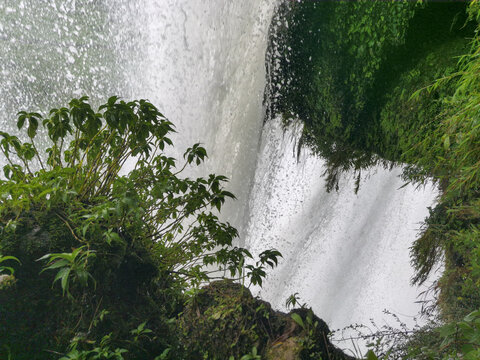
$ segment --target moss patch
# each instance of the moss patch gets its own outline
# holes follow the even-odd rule
[[[324,321],[315,316],[310,309],[301,309],[293,310],[290,314],[274,311],[269,304],[252,296],[249,290],[239,284],[228,281],[219,281],[211,284],[204,288],[189,301],[178,322],[181,335],[181,342],[185,348],[189,358],[222,359],[240,359],[243,355],[251,353],[254,346],[258,353],[268,359],[308,359],[321,357],[327,359],[351,359],[333,346],[328,339],[330,331]],[[302,326],[292,318],[293,313],[297,314],[302,319]]]

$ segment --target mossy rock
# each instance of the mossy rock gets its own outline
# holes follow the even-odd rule
[[[282,342],[279,342],[269,348],[266,354],[266,360],[301,360],[300,354],[302,349],[301,339],[297,337],[291,337]]]
[[[185,347],[190,358],[227,359],[232,355],[237,359],[250,352],[254,346],[262,353],[265,348],[271,335],[286,325],[270,316],[273,312],[269,304],[254,299],[249,290],[238,284],[228,281],[214,282],[200,291],[187,305],[184,312],[179,321],[181,341]]]
[[[174,333],[166,322],[177,313],[176,309],[172,310],[176,302],[180,303],[175,290],[166,288],[171,280],[168,275],[158,276],[158,271],[145,245],[139,242],[127,241],[127,246],[101,246],[101,238],[93,244],[98,246],[97,256],[92,260],[88,269],[96,279],[96,287],[91,284],[85,288],[72,284],[70,290],[79,301],[72,301],[66,296],[62,296],[62,291],[58,282],[53,284],[56,271],[42,271],[45,262],[36,260],[47,253],[71,252],[73,248],[82,245],[72,236],[70,231],[55,213],[33,211],[20,216],[15,231],[3,233],[0,239],[0,253],[17,257],[22,263],[14,262],[7,264],[15,269],[14,276],[0,276],[0,359],[8,358],[9,354],[16,360],[37,360],[52,359],[50,351],[63,352],[67,347],[71,339],[78,334],[88,334],[87,340],[100,339],[106,334],[112,333],[112,339],[130,338],[130,331],[148,318],[148,326],[162,341],[152,341],[141,346],[153,348],[152,353],[161,353],[165,347],[163,343],[167,338],[170,343],[175,343],[170,338]],[[101,309],[110,312],[104,321],[96,327],[91,327],[91,320]],[[134,349],[129,350],[127,358],[135,358]]]
[[[269,303],[253,297],[250,291],[243,286],[227,280],[212,283],[199,291],[195,297],[191,298],[178,322],[180,337],[189,359],[227,359],[231,358],[240,359],[243,355],[251,353],[253,348],[265,359],[309,359],[313,358],[338,359],[352,359],[333,346],[328,339],[330,331],[326,323],[313,314],[312,309],[297,309],[288,314],[273,310]],[[294,312],[305,321],[302,326],[291,317]]]

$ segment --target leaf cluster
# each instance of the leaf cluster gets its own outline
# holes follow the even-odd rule
[[[181,177],[184,169],[201,164],[207,157],[206,150],[198,143],[185,150],[182,162],[169,156],[166,148],[173,145],[170,136],[174,131],[174,125],[164,117],[154,105],[145,100],[125,102],[114,96],[94,111],[86,97],[71,100],[68,106],[53,109],[45,116],[39,113],[22,111],[18,113],[17,127],[26,133],[26,141],[4,132],[0,133],[0,149],[4,155],[4,179],[0,181],[0,252],[18,257],[22,264],[14,269],[22,281],[13,291],[25,294],[44,283],[59,283],[63,294],[69,299],[62,306],[70,307],[72,318],[78,316],[76,322],[64,322],[46,330],[53,339],[57,330],[69,335],[81,330],[95,338],[92,322],[101,309],[115,313],[112,323],[102,330],[103,334],[112,332],[112,342],[127,334],[132,321],[142,322],[154,313],[162,313],[156,322],[162,322],[178,313],[182,294],[188,287],[197,286],[228,271],[229,277],[250,278],[253,284],[260,284],[265,276],[264,266],[275,266],[280,253],[274,250],[265,251],[255,265],[244,266],[252,255],[245,249],[233,246],[238,231],[228,223],[220,221],[217,214],[227,200],[235,197],[224,188],[227,177],[213,174],[196,178]],[[128,318],[120,311],[133,302],[138,318]],[[51,306],[56,293],[55,288],[41,296]],[[153,329],[157,335],[166,330],[159,325]],[[115,329],[114,322],[125,322]],[[173,302],[160,302],[162,297]],[[136,164],[128,169],[127,162]]]

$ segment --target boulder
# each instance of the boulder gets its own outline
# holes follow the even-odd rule
[[[254,298],[249,290],[240,284],[227,280],[210,283],[190,299],[179,319],[178,324],[181,342],[187,351],[189,358],[228,359],[240,359],[243,355],[257,353],[265,359],[276,360],[296,360],[318,358],[333,360],[354,359],[332,345],[328,337],[330,332],[326,323],[315,315],[311,309],[302,308],[293,310],[289,314],[273,310],[270,304],[258,298]]]

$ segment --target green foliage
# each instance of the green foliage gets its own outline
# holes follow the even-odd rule
[[[322,344],[322,340],[320,340],[320,345],[318,339],[320,338],[329,332],[325,324],[320,319],[316,318],[311,309],[302,309],[303,311],[304,319],[298,312],[292,312],[290,315],[293,320],[303,331],[302,335],[299,339],[299,344],[301,345],[302,349],[301,353],[302,359],[322,359],[322,354],[329,353],[328,347],[326,343]]]
[[[295,293],[290,295],[287,299],[285,303],[286,308],[289,309],[290,307],[294,308],[298,303],[299,305],[299,299],[298,292]],[[302,307],[304,307],[303,304]]]
[[[126,102],[114,96],[96,110],[89,105],[86,97],[71,100],[67,107],[52,109],[46,117],[34,112],[19,111],[17,127],[26,132],[26,143],[16,136],[1,132],[0,148],[5,156],[4,180],[0,180],[0,251],[17,257],[23,264],[14,270],[19,281],[12,287],[0,293],[1,313],[7,320],[8,335],[0,338],[0,347],[8,344],[18,359],[29,358],[33,349],[45,349],[34,356],[39,359],[48,358],[48,351],[60,351],[73,337],[81,339],[68,355],[89,358],[139,358],[179,354],[183,351],[178,345],[171,320],[182,310],[184,289],[197,286],[220,273],[214,269],[226,270],[231,277],[250,278],[253,284],[261,284],[266,267],[276,265],[279,252],[267,249],[253,265],[245,265],[252,256],[247,250],[232,245],[238,232],[230,224],[221,222],[216,214],[227,200],[235,197],[222,187],[228,178],[212,174],[204,178],[182,178],[181,174],[187,167],[201,164],[208,154],[198,143],[187,149],[182,163],[166,154],[166,147],[173,145],[168,135],[175,131],[173,125],[147,100]],[[135,160],[135,167],[128,172],[124,171],[127,160]],[[108,321],[98,323],[98,314],[109,313]],[[133,343],[121,344],[129,335],[134,337]],[[137,323],[143,324],[130,334],[130,330]],[[92,350],[88,345],[93,342],[100,344]],[[59,281],[61,293],[52,285]],[[35,326],[44,329],[33,333]],[[11,299],[26,299],[17,303]],[[15,317],[25,319],[15,323]]]
[[[465,40],[461,38],[451,38],[425,51],[424,56],[416,61],[410,68],[399,75],[392,83],[388,94],[384,96],[385,102],[379,114],[379,122],[378,135],[382,140],[376,147],[375,151],[383,158],[397,162],[406,162],[420,155],[412,150],[413,145],[418,144],[435,129],[436,124],[434,120],[444,110],[445,106],[441,100],[453,94],[454,90],[453,86],[446,86],[421,95],[423,96],[411,97],[416,91],[429,85],[436,79],[451,75],[457,68],[457,56],[466,50]]]
[[[471,360],[478,359],[480,356],[480,311],[477,310],[467,315],[463,320],[456,323],[450,323],[438,329],[439,334],[444,339],[441,345],[442,349],[446,354],[443,357],[443,359],[449,359],[462,353],[462,359]]]
[[[19,263],[21,262],[15,257],[13,256],[1,256],[0,254],[0,264],[9,260],[15,261]],[[9,275],[13,275],[14,271],[14,270],[12,267],[3,265],[0,265],[0,275],[6,271],[7,271],[11,274]]]
[[[444,304],[454,303],[468,312],[476,307],[478,289],[476,247],[478,215],[477,193],[479,185],[477,124],[479,31],[475,29],[478,18],[478,2],[463,3],[405,2],[361,2],[302,2],[293,4],[285,16],[290,21],[288,29],[280,29],[284,46],[293,48],[290,61],[280,61],[279,77],[293,81],[280,89],[281,103],[276,110],[287,118],[297,116],[305,122],[303,143],[311,146],[326,158],[328,164],[327,177],[329,189],[334,188],[342,171],[352,169],[357,171],[378,163],[388,166],[397,163],[407,163],[404,173],[406,180],[421,183],[433,177],[441,186],[443,193],[440,203],[431,212],[421,237],[412,247],[413,264],[417,272],[414,282],[423,282],[442,256],[446,254],[447,270],[440,284],[445,290],[441,298]],[[468,37],[472,37],[471,51],[463,56],[468,50]]]
[[[472,25],[466,24],[465,3],[397,1],[353,1],[319,2],[302,1],[292,4],[284,17],[289,27],[280,28],[275,50],[282,55],[273,58],[273,69],[271,75],[273,96],[271,114],[281,113],[285,119],[300,118],[305,124],[301,146],[306,144],[326,159],[328,168],[326,172],[328,189],[336,188],[340,174],[347,170],[356,170],[359,182],[361,170],[376,164],[391,166],[391,161],[396,162],[404,161],[402,153],[407,150],[430,129],[432,115],[437,115],[441,110],[436,101],[443,94],[436,92],[418,102],[407,101],[412,92],[455,70],[456,61],[455,56],[462,54],[466,36],[472,36]],[[449,89],[442,89],[445,94]]]
[[[135,342],[139,342],[138,341],[141,336],[148,336],[146,335],[153,332],[150,329],[146,328],[145,329],[146,323],[147,322],[143,322],[135,329],[130,332],[134,337],[133,341]]]
[[[111,349],[112,335],[111,333],[104,336],[99,341],[98,345],[92,341],[90,345],[93,347],[90,351],[85,349],[80,350],[78,349],[79,345],[81,339],[77,337],[73,339],[70,345],[71,350],[63,357],[58,360],[86,360],[107,359],[124,360],[124,355],[122,354],[128,353],[128,350],[120,348]],[[133,341],[137,343],[138,338]],[[139,327],[139,329],[141,325],[145,325],[143,322]],[[131,331],[134,332],[135,330]]]
[[[63,357],[58,360],[85,360],[108,359],[124,360],[128,350],[123,348],[111,348],[112,338],[112,333],[105,335],[97,342],[90,341],[88,346],[92,349],[82,349],[81,342],[85,340],[80,337],[75,337],[70,344],[70,351]],[[153,331],[145,327],[147,322],[142,322],[137,328],[130,331],[130,335],[134,337],[128,342],[139,347],[141,343],[140,338],[143,337],[149,338]],[[154,360],[158,360],[165,359],[171,348],[168,348],[163,351],[161,355],[157,356]],[[99,321],[104,321],[105,311],[99,316]],[[97,326],[99,322],[97,322],[93,326]]]
[[[297,324],[303,328],[305,328],[304,322],[303,321],[301,317],[301,316],[296,313],[293,313],[292,312],[291,317]]]
[[[274,311],[269,304],[258,298],[254,298],[248,289],[231,281],[225,280],[213,282],[206,287],[194,293],[194,298],[189,301],[180,317],[178,324],[181,332],[181,342],[186,349],[191,359],[256,359],[260,358],[271,359],[288,359],[292,358],[311,359],[352,359],[339,350],[334,348],[328,339],[330,332],[327,325],[320,319],[314,315],[311,309],[301,309],[293,310],[290,314]],[[299,325],[295,319],[304,325]]]
[[[207,266],[215,263],[225,265],[234,276],[237,272],[238,260],[249,254],[244,249],[218,250],[206,256],[205,251],[230,246],[237,233],[229,224],[223,224],[208,210],[213,207],[220,210],[226,199],[234,196],[221,187],[226,177],[211,175],[205,179],[181,179],[176,176],[188,165],[201,163],[206,157],[205,149],[196,144],[184,153],[185,163],[178,172],[174,171],[176,160],[163,154],[164,146],[173,144],[167,136],[173,129],[172,124],[151,104],[143,100],[126,103],[113,97],[95,113],[84,98],[71,100],[69,108],[51,109],[50,117],[43,119],[39,113],[20,112],[18,123],[20,129],[27,124],[27,133],[32,142],[21,143],[17,137],[2,133],[2,149],[9,164],[3,168],[8,180],[2,183],[3,197],[1,213],[11,217],[5,230],[14,225],[24,213],[36,208],[55,211],[79,243],[88,245],[101,239],[101,246],[124,246],[126,237],[139,242],[147,238],[160,266],[187,279],[205,280],[205,276],[197,262],[200,257]],[[42,160],[34,141],[40,122],[46,129],[52,146],[47,149],[47,159]],[[126,176],[118,175],[126,160],[136,156],[136,167]],[[263,253],[260,262],[272,265],[279,253]],[[40,170],[32,174],[32,160],[38,158]],[[185,228],[184,223],[192,218],[196,219]],[[51,255],[49,260],[57,260],[60,255]],[[68,135],[74,137],[67,146]],[[78,255],[82,251],[78,250],[72,254]],[[12,159],[15,155],[17,164]]]
[[[240,360],[261,360],[261,356],[257,353],[257,348],[254,346],[251,351],[251,352],[241,357]],[[230,357],[230,360],[234,360],[234,358],[232,357]]]
[[[310,146],[327,159],[330,169],[328,175],[329,189],[336,186],[339,169],[362,168],[376,161],[372,150],[368,148],[374,140],[370,138],[371,122],[371,114],[364,114],[372,96],[372,89],[384,71],[384,63],[394,49],[402,46],[405,40],[409,21],[414,14],[415,2],[401,1],[350,1],[320,2],[303,1],[293,4],[285,17],[289,27],[282,29],[282,36],[278,50],[283,56],[276,60],[280,66],[278,73],[271,73],[275,95],[273,102],[273,112],[281,112],[286,119],[299,117],[305,124],[302,143]]]
[[[58,269],[57,275],[54,277],[53,283],[60,280],[63,294],[67,293],[70,297],[69,288],[70,278],[78,282],[81,286],[86,287],[88,284],[89,277],[95,284],[95,280],[90,273],[86,270],[88,265],[88,258],[95,255],[91,250],[85,250],[85,246],[81,246],[70,253],[52,254],[46,254],[37,261],[45,260],[49,260],[42,271]]]
[[[471,51],[459,58],[459,70],[439,79],[431,85],[415,93],[413,99],[440,91],[446,88],[454,89],[450,96],[443,96],[439,98],[443,110],[435,119],[435,126],[428,131],[425,136],[404,153],[404,157],[409,164],[404,174],[408,180],[422,182],[432,176],[440,185],[442,194],[438,204],[426,221],[428,226],[413,248],[414,262],[418,274],[415,281],[422,282],[440,258],[439,254],[445,254],[446,269],[439,283],[441,287],[440,304],[445,318],[450,321],[458,321],[480,305],[480,279],[478,249],[480,209],[478,195],[480,169],[478,162],[480,155],[478,148],[479,139],[477,107],[480,102],[478,95],[480,63],[478,57],[480,50],[480,42],[477,29],[471,43]],[[472,1],[469,6],[468,12],[471,19],[478,22],[479,6],[477,1]]]
[[[259,259],[255,265],[249,264],[244,266],[247,271],[245,275],[251,279],[251,284],[256,285],[262,285],[263,278],[266,276],[265,265],[267,265],[273,268],[278,265],[278,258],[282,256],[280,252],[274,249],[268,249],[259,254]]]
[[[73,349],[67,354],[59,360],[88,360],[107,359],[124,360],[123,354],[129,352],[125,349],[118,348],[114,349],[110,349],[109,343],[111,339],[111,335],[105,335],[101,340],[99,346],[89,351]]]
[[[396,352],[394,358],[432,360],[467,359],[478,359],[480,355],[480,312],[476,310],[467,315],[459,321],[455,321],[432,328],[430,326],[427,333],[417,332],[414,337],[405,343],[405,350],[400,358]],[[380,356],[381,359],[389,359],[389,356]],[[375,355],[372,349],[371,354]]]

